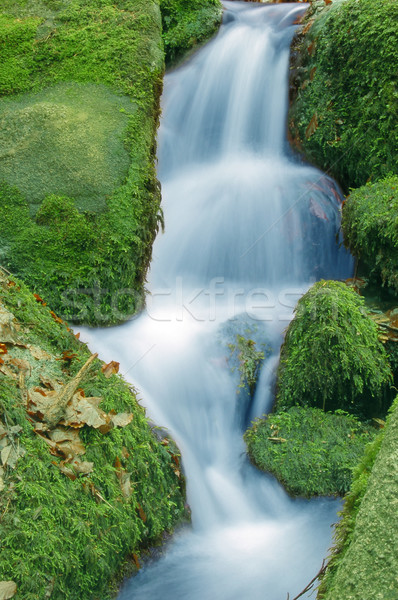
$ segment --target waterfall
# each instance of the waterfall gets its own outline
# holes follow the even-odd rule
[[[252,419],[270,411],[280,344],[298,298],[319,278],[345,278],[351,274],[352,260],[338,244],[341,196],[333,181],[315,168],[300,163],[291,155],[285,137],[289,51],[295,21],[305,8],[300,4],[265,5],[226,1],[224,22],[217,37],[192,57],[185,65],[166,76],[163,115],[159,136],[159,177],[162,184],[166,231],[155,242],[146,310],[139,317],[119,327],[107,330],[83,330],[82,337],[106,360],[119,360],[122,374],[139,388],[149,416],[157,423],[168,428],[181,449],[189,502],[193,525],[178,534],[160,561],[148,566],[123,587],[118,600],[285,600],[299,593],[318,570],[331,542],[330,524],[336,520],[337,501],[330,499],[292,500],[271,476],[258,472],[247,460],[242,434]],[[244,390],[237,393],[239,377],[231,368],[228,345],[242,332],[270,348],[253,400]]]

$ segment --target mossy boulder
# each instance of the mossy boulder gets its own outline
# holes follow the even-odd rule
[[[341,519],[336,530],[334,551],[318,592],[317,600],[362,600],[367,599],[394,600],[397,592],[397,582],[398,558],[396,534],[398,526],[398,513],[396,509],[396,500],[398,492],[398,404],[396,400],[393,405],[384,430],[367,448],[364,456],[355,470],[353,484],[346,499]]]
[[[0,244],[1,262],[45,298],[61,316],[70,320],[96,324],[109,324],[122,321],[142,307],[144,299],[144,282],[151,255],[152,244],[161,220],[160,190],[155,171],[155,143],[164,61],[160,10],[157,0],[59,0],[4,0],[0,10],[0,46],[4,59],[0,67],[1,161]],[[80,216],[75,215],[71,235],[65,226],[61,234],[58,224],[63,205],[71,202]],[[44,201],[48,205],[48,196],[54,209],[54,219],[34,220]]]
[[[377,326],[366,313],[363,300],[357,293],[341,282],[329,281],[319,281],[298,302],[294,317],[287,330],[285,340],[281,350],[281,357],[278,372],[276,405],[278,412],[295,405],[317,407],[327,411],[343,410],[362,417],[373,417],[385,414],[390,401],[390,391],[391,373],[385,350],[378,339]]]
[[[184,487],[171,444],[155,434],[138,402],[136,391],[117,374],[117,364],[106,365],[90,353],[61,319],[47,307],[39,296],[34,297],[21,282],[0,270],[0,448],[2,461],[0,467],[0,536],[1,540],[0,571],[2,581],[14,581],[18,588],[16,599],[31,600],[50,597],[56,600],[90,600],[94,598],[109,598],[106,588],[110,580],[118,574],[127,555],[134,554],[137,565],[142,551],[184,516]],[[47,404],[59,408],[61,396],[67,392],[74,395],[54,425],[48,417]],[[84,365],[88,365],[81,380],[77,376]],[[68,416],[74,405],[78,411]]]
[[[361,267],[367,275],[391,289],[398,296],[398,176],[392,176],[373,184],[369,183],[351,192],[346,201],[343,208],[342,226],[346,244],[354,256],[360,260]]]
[[[222,6],[220,0],[160,0],[160,6],[162,15],[163,37],[167,64],[171,64],[180,58],[188,51],[207,40],[210,36],[216,32],[221,22],[222,10]]]
[[[398,3],[394,0],[334,0],[306,21],[294,46],[292,70],[292,102],[289,118],[289,127],[292,140],[307,159],[336,178],[345,190],[365,184],[370,177],[374,180],[396,172],[398,157],[398,118],[397,85],[398,61]]]
[[[256,421],[244,434],[250,458],[257,467],[274,475],[291,495],[310,497],[317,495],[344,495],[350,488],[352,480],[352,471],[362,457],[366,444],[373,440],[376,434],[376,429],[370,425],[363,424],[355,417],[342,412],[336,414],[326,413],[319,408],[299,407],[292,407],[285,412],[274,413]]]

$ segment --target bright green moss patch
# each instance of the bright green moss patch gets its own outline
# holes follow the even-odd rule
[[[309,497],[316,495],[344,495],[349,489],[352,479],[352,469],[356,466],[364,451],[365,445],[374,438],[376,430],[359,422],[354,416],[346,414],[331,414],[315,408],[292,407],[286,412],[271,414],[265,419],[258,420],[245,434],[249,455],[256,466],[275,475],[290,494]]]
[[[363,299],[343,283],[330,281],[319,281],[298,302],[295,316],[288,328],[281,352],[281,358],[278,373],[276,405],[278,412],[294,405],[319,407],[329,412],[339,409],[361,416],[370,417],[383,415],[388,407],[390,397],[389,390],[391,379],[391,373],[385,351],[378,339],[377,326],[366,313],[363,307]]]
[[[26,404],[33,387],[38,386],[46,394],[49,380],[66,384],[73,378],[90,356],[90,352],[51,312],[32,296],[22,284],[0,273],[0,341],[6,348],[0,367],[0,442],[2,449],[12,445],[19,452],[16,463],[6,461],[0,469],[0,537],[1,541],[0,570],[2,580],[13,580],[18,586],[17,600],[33,600],[49,597],[59,600],[90,600],[94,598],[107,599],[106,586],[129,553],[138,553],[182,517],[184,501],[182,483],[171,453],[153,435],[134,390],[115,373],[106,378],[101,369],[103,363],[97,359],[80,385],[87,397],[101,397],[100,407],[107,412],[112,411],[133,414],[132,422],[124,427],[115,427],[105,434],[85,424],[78,434],[86,452],[80,459],[93,464],[92,471],[84,475],[77,472],[72,480],[60,470],[66,467],[74,471],[73,465],[51,449],[43,438],[50,434],[38,435],[34,430],[40,420],[27,414]]]
[[[25,1],[2,3],[0,23],[0,42],[8,48],[9,58],[18,63],[18,69],[5,61],[0,67],[0,93],[4,98],[0,103],[2,122],[0,134],[0,179],[5,180],[0,189],[1,262],[45,298],[62,317],[72,321],[107,324],[123,321],[143,306],[145,274],[150,261],[152,244],[160,222],[160,191],[155,172],[155,140],[164,67],[159,6],[157,0],[101,0]],[[47,219],[35,222],[34,216],[43,201]],[[59,216],[66,212],[69,218],[62,224]]]
[[[398,159],[398,99],[397,84],[398,62],[398,3],[394,0],[347,0],[333,3],[316,17],[312,26],[299,43],[295,87],[295,97],[290,113],[290,130],[292,136],[310,161],[333,175],[345,189],[365,184],[370,177],[374,180],[396,171]]]
[[[192,48],[208,39],[217,29],[221,22],[222,6],[219,0],[160,0],[160,6],[162,15],[163,33],[163,38],[165,47],[166,61],[170,63],[181,57],[185,53]]]
[[[398,295],[398,176],[393,176],[373,184],[368,184],[358,189],[352,191],[344,205],[342,223],[345,241],[351,252],[360,259],[361,263],[367,274],[391,288]]]
[[[107,87],[90,84],[60,84],[37,94],[30,94],[13,101],[7,100],[0,101],[0,145],[2,152],[0,159],[0,178],[19,188],[30,204],[39,204],[46,195],[57,194],[74,198],[80,210],[98,211],[105,209],[105,198],[121,183],[127,174],[130,161],[129,154],[122,143],[128,121],[127,114],[133,112],[134,106],[128,98],[112,94]]]
[[[355,471],[352,488],[347,497],[341,520],[337,528],[336,547],[318,595],[319,600],[394,600],[397,591],[398,551],[397,543],[398,513],[396,509],[398,490],[398,403],[394,402],[385,430],[368,449],[363,459]]]

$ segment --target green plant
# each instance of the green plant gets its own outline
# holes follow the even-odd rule
[[[392,176],[372,184],[370,183],[356,190],[352,190],[343,207],[342,227],[346,244],[354,255],[359,258],[368,275],[375,277],[397,294],[398,290],[398,176]]]
[[[0,483],[4,486],[0,495],[0,537],[1,541],[0,570],[2,580],[13,580],[18,586],[18,598],[33,600],[49,597],[59,600],[91,600],[95,598],[110,598],[106,591],[109,580],[116,575],[128,554],[138,555],[184,516],[184,484],[176,465],[176,450],[166,441],[161,443],[147,421],[144,410],[138,402],[136,391],[117,374],[105,374],[101,360],[94,360],[91,372],[81,384],[86,396],[101,398],[101,408],[107,412],[112,411],[133,414],[132,422],[126,426],[114,428],[105,434],[86,425],[79,432],[85,451],[84,460],[94,464],[91,472],[70,478],[61,471],[63,461],[34,430],[35,420],[27,414],[26,391],[51,379],[65,384],[77,373],[90,356],[87,346],[79,342],[67,326],[19,281],[8,277],[0,270],[0,307],[2,315],[13,313],[11,330],[3,325],[9,321],[2,319],[0,329],[0,340],[13,331],[18,337],[18,345],[7,343],[7,352],[13,362],[0,361],[0,418],[1,442],[11,443],[20,454],[16,464],[0,467]],[[2,370],[2,364],[10,364],[8,369]]]
[[[308,292],[298,302],[294,318],[288,328],[282,349],[278,373],[276,405],[278,412],[294,405],[318,407],[328,411],[339,409],[364,417],[385,415],[390,399],[389,388],[392,378],[385,350],[378,339],[377,326],[367,314],[363,307],[363,299],[343,283],[331,281],[320,281],[312,286]]]
[[[160,0],[160,7],[162,15],[163,35],[164,44],[165,48],[166,60],[169,64],[180,58],[185,53],[192,48],[208,39],[217,29],[221,21],[222,6],[219,0]]]
[[[352,479],[352,470],[362,456],[366,444],[373,440],[376,434],[374,427],[361,423],[357,418],[342,411],[338,411],[334,414],[324,412],[318,408],[292,407],[288,411],[271,414],[264,419],[258,419],[244,435],[250,457],[256,466],[273,474],[284,486],[290,494],[309,497],[316,495],[344,495],[349,489]]]
[[[395,171],[398,158],[398,114],[397,110],[398,34],[395,24],[398,18],[398,6],[395,0],[345,0],[330,4],[305,26],[305,34],[296,45],[294,97],[289,116],[291,136],[308,159],[334,176],[345,190],[365,184],[369,178],[375,180]]]
[[[164,65],[159,6],[156,0],[121,0],[115,3],[108,0],[34,0],[15,2],[7,0],[2,5],[0,23],[0,44],[6,45],[14,63],[3,62],[0,68],[0,111],[3,117],[1,134],[4,140],[6,152],[1,161],[0,178],[4,179],[0,192],[1,262],[43,296],[64,319],[95,324],[109,324],[122,321],[142,307],[144,299],[144,283],[151,256],[152,243],[161,223],[160,190],[155,171],[155,138]],[[56,214],[64,202],[68,212],[74,201],[75,212],[70,212],[69,228],[58,226]],[[54,220],[49,213],[43,222],[41,204],[48,205],[51,195]],[[41,133],[39,146],[36,139],[38,129]]]

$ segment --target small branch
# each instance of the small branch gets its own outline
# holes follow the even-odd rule
[[[297,600],[301,597],[312,588],[316,580],[325,573],[327,566],[325,563],[325,560],[323,560],[322,565],[318,573],[317,574],[300,593],[291,600]],[[286,600],[290,600],[290,596],[288,592]]]

